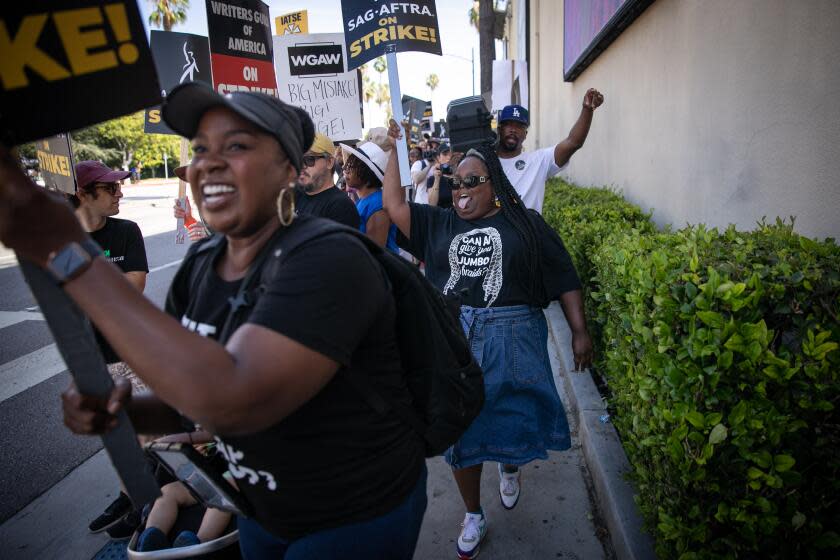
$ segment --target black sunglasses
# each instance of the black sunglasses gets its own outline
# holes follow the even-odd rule
[[[451,184],[453,189],[470,189],[487,182],[491,180],[491,176],[469,176],[462,178],[455,176],[451,177]]]
[[[115,182],[111,183],[97,183],[93,186],[97,189],[101,189],[107,192],[112,196],[114,196],[121,186],[120,183]]]
[[[325,154],[319,155],[304,155],[302,158],[302,162],[305,167],[313,167],[318,159],[326,159],[331,157]]]

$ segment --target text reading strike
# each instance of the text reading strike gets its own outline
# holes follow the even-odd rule
[[[367,34],[350,44],[350,57],[354,58],[366,50],[385,42],[399,40],[412,40],[425,41],[433,43],[437,43],[436,29],[431,27],[410,25],[391,25],[385,28],[379,28]]]
[[[139,59],[139,50],[133,42],[124,5],[119,2],[102,6],[26,15],[13,36],[4,20],[0,18],[0,51],[3,55],[0,59],[0,82],[7,91],[29,86],[30,81],[25,71],[26,67],[49,82],[101,71],[116,67],[120,64],[133,64]],[[37,45],[49,18],[53,21],[69,65],[67,69]],[[106,34],[107,24],[118,44],[116,50],[109,49],[109,42]]]
[[[40,168],[44,171],[55,174],[71,177],[70,166],[70,162],[69,157],[36,150],[36,154],[39,161]]]

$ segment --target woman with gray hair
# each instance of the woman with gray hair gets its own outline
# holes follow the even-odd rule
[[[357,374],[387,388],[396,402],[410,402],[395,336],[395,302],[378,261],[352,232],[316,238],[284,256],[283,262],[259,287],[259,297],[239,291],[246,278],[277,252],[284,236],[301,234],[302,228],[318,227],[318,218],[294,216],[292,188],[315,132],[306,112],[267,95],[240,91],[222,96],[195,81],[170,91],[162,111],[166,123],[191,141],[194,155],[187,174],[195,202],[216,236],[192,245],[174,280],[164,313],[147,300],[104,258],[68,208],[56,202],[28,180],[6,151],[0,147],[0,240],[24,258],[48,269],[153,393],[133,396],[127,383],[118,384],[107,401],[83,395],[73,386],[63,396],[65,423],[77,434],[95,434],[114,428],[118,411],[125,408],[140,433],[181,432],[185,416],[212,433],[253,516],[239,519],[239,542],[244,558],[331,559],[380,558],[408,560],[412,557],[426,503],[424,448],[419,436],[396,417],[382,417],[354,390],[348,378]],[[238,326],[224,329],[230,315]]]
[[[548,459],[547,450],[567,450],[570,445],[569,426],[555,386],[547,352],[547,327],[542,308],[559,298],[572,331],[576,366],[585,368],[591,364],[592,348],[584,317],[580,281],[562,241],[537,213],[527,210],[505,176],[493,147],[489,145],[468,151],[452,177],[452,209],[406,202],[400,186],[398,163],[392,149],[383,183],[385,210],[407,240],[406,249],[426,264],[426,277],[448,297],[459,300],[461,323],[475,356],[484,373],[486,403],[478,417],[446,454],[467,511],[457,543],[459,558],[475,559],[488,526],[481,503],[480,486],[483,462],[498,462],[500,479],[499,494],[504,509],[514,509],[520,497],[519,467],[537,459]],[[390,135],[394,146],[401,132],[391,120]]]

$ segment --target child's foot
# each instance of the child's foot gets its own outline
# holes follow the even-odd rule
[[[167,549],[170,548],[170,544],[166,535],[159,529],[155,527],[147,527],[141,534],[138,540],[137,549],[138,552],[147,552]]]
[[[172,548],[191,546],[195,545],[200,544],[201,541],[195,533],[191,531],[182,531],[175,539],[172,544]]]

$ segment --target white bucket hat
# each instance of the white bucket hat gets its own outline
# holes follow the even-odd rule
[[[368,167],[377,177],[381,182],[384,178],[384,174],[388,159],[388,153],[384,151],[376,144],[372,142],[363,142],[355,148],[345,144],[340,144],[343,153],[346,159],[348,154],[352,154]]]

